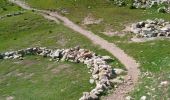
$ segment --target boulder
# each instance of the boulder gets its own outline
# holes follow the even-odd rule
[[[115,68],[114,69],[115,74],[119,75],[124,73],[125,71],[121,69]]]
[[[89,82],[92,84],[94,84],[95,80],[94,79],[90,79]]]

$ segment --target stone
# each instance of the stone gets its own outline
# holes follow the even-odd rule
[[[8,96],[10,97],[6,97],[6,100],[14,100],[14,97],[12,96]]]
[[[92,84],[94,84],[95,80],[94,79],[90,79],[89,82]]]
[[[159,84],[162,86],[164,86],[168,85],[168,81],[163,81]]]
[[[123,83],[123,81],[117,78],[116,78],[109,81],[113,84],[119,84]]]
[[[145,96],[143,96],[139,99],[142,100],[146,100],[147,97]]]
[[[131,96],[127,96],[126,98],[125,96],[125,100],[132,100],[132,97]]]
[[[109,56],[102,56],[102,59],[105,61],[112,61],[113,59]]]
[[[21,57],[21,55],[15,55],[14,54],[13,59],[17,59]]]
[[[96,80],[98,80],[99,77],[98,74],[93,75],[91,76]]]
[[[98,100],[99,97],[98,96],[94,94],[90,94],[90,99],[88,100]]]
[[[125,71],[121,69],[115,68],[114,70],[115,74],[119,75],[124,73]]]
[[[95,67],[92,73],[93,75],[98,73],[99,72],[99,68],[97,67]]]
[[[50,56],[54,59],[59,57],[60,56],[60,52],[62,51],[59,50],[57,50],[53,52]]]
[[[168,34],[170,31],[170,22],[166,21],[162,19],[157,19],[153,20],[147,19],[149,20],[138,22],[137,25],[140,25],[138,27],[134,27],[134,25],[135,25],[137,24],[133,24],[132,24],[131,28],[131,32],[135,33],[136,34],[141,36],[142,37],[150,38],[153,37],[157,37],[161,36],[165,37],[169,36]]]

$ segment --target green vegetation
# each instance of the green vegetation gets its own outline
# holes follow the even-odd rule
[[[13,6],[15,5],[8,2],[6,1],[8,0],[0,0],[0,16],[4,15],[5,14],[12,13],[18,11],[22,10],[21,9],[21,8],[17,6]]]
[[[88,14],[92,14],[94,18],[98,19],[99,18],[103,18],[103,22],[99,24],[89,25],[86,26],[86,28],[92,31],[96,34],[102,37],[111,42],[117,43],[117,45],[123,49],[130,55],[136,59],[141,65],[142,74],[139,83],[140,83],[136,88],[131,94],[134,99],[137,100],[142,96],[145,95],[150,99],[159,100],[163,100],[169,98],[170,98],[170,85],[164,87],[160,87],[160,83],[163,81],[169,81],[170,83],[170,72],[169,74],[170,66],[170,42],[168,39],[158,40],[142,43],[129,43],[130,37],[131,39],[132,34],[128,34],[122,37],[116,36],[108,37],[110,36],[105,35],[102,33],[105,29],[108,26],[115,30],[120,31],[126,26],[124,25],[131,23],[142,20],[158,18],[162,18],[170,21],[170,15],[168,14],[159,13],[155,12],[155,8],[149,9],[150,10],[134,9],[129,9],[126,7],[117,7],[113,5],[105,0],[95,0],[91,2],[92,1],[84,0],[78,0],[76,1],[72,0],[68,1],[64,0],[57,0],[55,3],[55,0],[48,0],[45,5],[43,1],[43,0],[36,1],[32,0],[27,0],[28,3],[32,6],[41,9],[53,9],[57,10],[63,8],[68,9],[68,10],[70,14],[62,14],[64,15],[76,23],[80,25],[81,25],[83,20]],[[152,74],[150,76],[150,74],[142,77],[142,75],[147,72]],[[49,3],[49,2],[53,2],[54,3]]]
[[[88,70],[85,65],[80,64],[68,63],[69,62],[63,63],[55,62],[51,62],[47,59],[46,59],[39,57],[34,57],[30,56],[21,61],[19,60],[8,60],[0,61],[0,74],[1,78],[0,83],[0,99],[3,100],[7,100],[4,98],[12,96],[13,97],[17,100],[69,100],[76,100],[83,95],[82,94],[83,91],[89,91],[93,86],[88,83],[90,75],[90,74],[87,73]]]
[[[148,97],[148,99],[162,100],[166,99],[170,97],[170,89],[169,85],[165,86],[161,86],[160,83],[163,81],[170,81],[170,72],[169,74],[170,66],[170,50],[169,52],[170,46],[170,41],[168,40],[156,40],[151,42],[141,43],[120,43],[119,46],[123,49],[130,55],[134,57],[141,65],[141,69],[143,73],[141,74],[141,78],[139,82],[140,83],[136,89],[131,95],[137,99],[137,100],[141,98],[140,97],[144,95]],[[144,75],[148,73],[150,74],[146,75]]]
[[[31,57],[26,57],[23,61],[17,60],[0,60],[0,99],[3,100],[7,97],[11,96],[18,100],[76,100],[82,96],[82,92],[91,90],[90,89],[94,86],[89,83],[89,79],[90,75],[85,65],[65,62],[59,63],[61,62],[50,62],[48,58],[46,59],[39,57],[29,56]],[[66,28],[61,24],[57,24],[52,21],[45,20],[44,18],[30,11],[26,11],[24,14],[16,16],[8,17],[0,19],[0,52],[16,50],[29,47],[40,46],[51,48],[66,48],[73,47],[79,45],[83,48],[89,49],[99,54],[104,55],[112,55],[105,51],[101,49],[97,46],[92,44],[90,40],[83,36]],[[21,8],[17,7],[12,4],[7,3],[3,0],[4,1],[0,1],[0,4],[2,4],[8,9],[0,13],[0,16],[17,11],[23,10]],[[121,67],[123,66],[116,61],[110,63],[111,65]]]

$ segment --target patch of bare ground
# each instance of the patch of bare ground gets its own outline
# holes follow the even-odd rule
[[[24,59],[26,60],[22,60],[20,63],[21,65],[26,66],[31,66],[37,63],[37,62],[38,61],[34,60]]]
[[[114,27],[112,27],[108,25],[107,25],[104,30],[104,32],[100,32],[106,35],[111,37],[112,36],[124,36],[125,34],[125,32],[123,31],[116,31],[112,28]]]
[[[102,22],[104,20],[102,18],[96,19],[91,13],[87,15],[87,18],[86,16],[82,22],[82,25],[87,25],[98,24]]]
[[[51,70],[52,73],[54,74],[58,74],[62,71],[70,72],[69,71],[69,70],[71,66],[68,64],[62,64],[52,69]]]
[[[10,96],[6,97],[6,100],[14,100],[14,97],[13,96]]]
[[[62,35],[57,41],[56,43],[63,47],[67,45],[65,44],[67,44],[69,40],[66,40]]]

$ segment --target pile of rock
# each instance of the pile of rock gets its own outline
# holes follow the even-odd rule
[[[7,17],[10,17],[20,15],[24,13],[26,11],[19,11],[14,13],[3,15],[4,16],[0,16],[0,19]]]
[[[166,21],[162,19],[157,19],[151,20],[147,19],[149,20],[139,22],[132,24],[130,32],[131,31],[133,33],[134,33],[143,37],[148,37],[146,38],[155,37],[170,37],[170,22],[168,21]]]
[[[114,0],[114,4],[120,7],[127,5],[126,4],[125,0]]]
[[[3,53],[0,53],[0,59],[24,59],[22,58],[26,55],[40,55],[44,57],[49,57],[53,60],[69,61],[78,63],[80,62],[86,64],[89,69],[92,75],[90,79],[90,83],[95,83],[96,85],[96,87],[92,90],[89,92],[84,92],[82,98],[81,96],[80,100],[95,100],[99,98],[99,94],[100,95],[105,91],[114,86],[111,85],[116,84],[111,80],[116,77],[116,73],[121,74],[119,73],[123,71],[122,70],[120,71],[117,69],[116,68],[115,72],[111,66],[107,64],[107,61],[112,59],[108,56],[99,56],[95,54],[95,53],[85,49],[81,49],[78,47],[67,49],[59,49],[55,50],[51,49],[48,49],[44,47],[36,47],[34,48],[29,48],[16,51],[7,52]]]
[[[146,8],[144,9],[149,8],[150,8],[154,6],[162,5],[166,5],[170,4],[170,0],[134,0],[133,2],[133,6],[136,8]],[[163,12],[170,13],[169,10],[169,8],[165,6],[161,6],[163,7],[158,8],[158,12]]]

